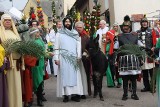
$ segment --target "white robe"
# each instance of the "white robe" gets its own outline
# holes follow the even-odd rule
[[[145,61],[141,68],[143,69],[141,70],[144,70],[151,69],[155,67],[155,63],[148,63],[147,60],[147,54],[145,57]],[[138,45],[142,47],[146,47],[145,46],[139,39],[138,41]]]
[[[108,33],[106,32],[110,29],[106,26],[104,29],[101,29],[101,28],[97,30],[96,35],[96,37],[98,33],[99,35],[99,45],[101,49],[101,47],[102,35]]]
[[[54,30],[52,29],[49,34],[46,35],[46,39],[48,43],[49,42],[53,43],[54,46],[56,39],[55,41],[56,37],[56,34]],[[54,62],[54,58],[52,58],[53,62],[52,60],[53,64],[54,73],[55,77],[57,75],[58,67]],[[48,63],[47,68],[46,68],[49,74],[51,74],[50,65],[49,64],[49,60]],[[53,48],[54,48],[54,47],[53,46]]]
[[[73,66],[64,60],[60,53],[61,51],[57,50],[55,51],[54,60],[59,60],[60,62],[59,70],[57,74],[57,97],[62,97],[64,95],[71,95],[73,94],[84,95],[82,82],[82,78],[81,75],[80,70],[75,70]],[[64,34],[57,33],[55,45],[55,49],[64,49],[69,51],[67,52],[70,52],[78,58],[81,58],[81,41],[77,41],[73,38]]]

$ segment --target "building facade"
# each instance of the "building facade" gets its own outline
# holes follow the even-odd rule
[[[106,16],[104,15],[106,15],[106,11],[107,11],[109,7],[108,4],[108,0],[77,0],[76,1],[74,5],[75,6],[77,11],[80,12],[81,16],[82,17],[83,17],[83,13],[87,10],[91,13],[92,13],[93,7],[94,6],[96,5],[95,2],[96,1],[98,5],[99,3],[101,6],[101,19],[102,19],[106,20]]]
[[[60,17],[62,19],[67,15],[67,11],[71,9],[71,8],[74,4],[76,0],[55,0],[56,10],[56,15]]]
[[[132,21],[133,21],[133,30],[135,30],[139,29],[140,25],[132,16],[138,15],[136,16],[138,17],[142,15],[142,14],[146,14],[146,15],[149,21],[150,20],[155,20],[157,19],[159,14],[158,11],[160,8],[160,0],[109,0],[108,2],[109,6],[110,18],[111,25],[115,22],[120,23],[118,24],[122,24],[124,16],[127,15],[129,15],[130,16]]]
[[[34,7],[36,16],[37,14],[37,7],[36,0],[15,0],[9,1],[11,0],[6,0],[2,2],[0,2],[0,6],[1,4],[4,8],[5,6],[6,11],[10,11],[8,10],[11,9],[13,7],[17,8],[19,10],[26,15],[27,18],[29,18],[30,7]],[[47,29],[48,27],[48,17],[43,11],[44,25]]]
[[[30,15],[29,16],[30,8],[30,7],[34,7],[36,16],[36,18],[38,18],[37,15],[37,4],[32,0],[28,0],[27,4],[26,5],[23,10],[23,12],[26,16],[28,19]],[[48,28],[48,16],[43,12],[44,23],[44,27]]]

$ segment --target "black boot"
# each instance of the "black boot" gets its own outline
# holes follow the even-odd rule
[[[69,101],[69,97],[65,95],[64,96],[63,102],[68,102]]]
[[[40,106],[44,106],[42,100],[37,99],[39,100],[37,100],[37,105]]]
[[[128,99],[128,95],[123,95],[122,100],[126,101]]]
[[[76,102],[80,102],[80,96],[78,95],[74,95],[76,96],[72,96],[71,99],[71,100]]]
[[[139,99],[136,93],[137,87],[137,82],[135,77],[132,77],[132,84],[131,82],[132,86],[132,88],[133,94],[132,92],[131,98],[135,100],[139,100]]]
[[[43,95],[42,97],[42,101],[47,101],[45,97]]]
[[[133,94],[132,93],[131,98],[135,100],[139,100],[139,96],[138,98],[137,94]]]
[[[86,99],[86,97],[87,96],[83,95],[82,94],[81,99]]]

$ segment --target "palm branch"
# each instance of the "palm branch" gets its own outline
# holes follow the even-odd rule
[[[14,39],[9,39],[5,41],[2,43],[3,48],[4,47],[6,54],[7,55],[8,55],[13,52],[20,53],[18,54],[25,55],[30,55],[36,57],[40,57],[45,55],[45,53],[41,46],[36,43],[37,42],[31,41],[21,41]]]
[[[31,41],[21,41],[14,39],[9,39],[7,40],[2,43],[3,48],[4,47],[6,54],[7,55],[11,54],[13,52],[20,53],[18,54],[24,55],[28,55],[33,56],[38,58],[42,56],[46,57],[46,54],[41,46],[36,43],[37,42]],[[64,59],[66,61],[73,66],[76,71],[79,67],[77,62],[77,58],[71,53],[70,54],[67,50],[61,49],[57,49],[60,50],[61,52],[60,54]],[[56,49],[53,49],[54,52]]]
[[[60,54],[64,60],[73,66],[75,70],[78,70],[79,69],[79,65],[77,59],[76,55],[75,57],[73,53],[69,53],[68,51],[63,49],[58,49],[61,50]]]
[[[126,44],[122,46],[118,49],[117,54],[125,54],[129,55],[133,54],[137,56],[138,57],[145,56],[146,54],[145,53],[147,52],[143,51],[142,50],[138,45],[130,44]]]

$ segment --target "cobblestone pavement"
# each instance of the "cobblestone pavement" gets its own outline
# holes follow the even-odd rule
[[[50,79],[46,80],[45,83],[45,96],[48,101],[44,103],[44,107],[157,107],[157,96],[156,94],[152,95],[151,93],[147,92],[143,93],[139,91],[143,88],[143,87],[142,83],[138,82],[137,93],[140,99],[141,100],[136,101],[130,98],[131,93],[129,91],[129,99],[126,101],[122,101],[121,98],[123,93],[123,89],[121,88],[108,88],[106,85],[106,78],[104,78],[103,85],[103,89],[104,101],[100,101],[98,97],[96,98],[91,97],[93,96],[88,96],[86,100],[81,100],[81,102],[76,102],[70,101],[67,103],[63,103],[62,100],[64,99],[60,98],[57,98],[56,95],[56,77],[50,77]],[[37,107],[36,104],[36,98],[34,98],[35,100],[33,104],[33,107]]]

